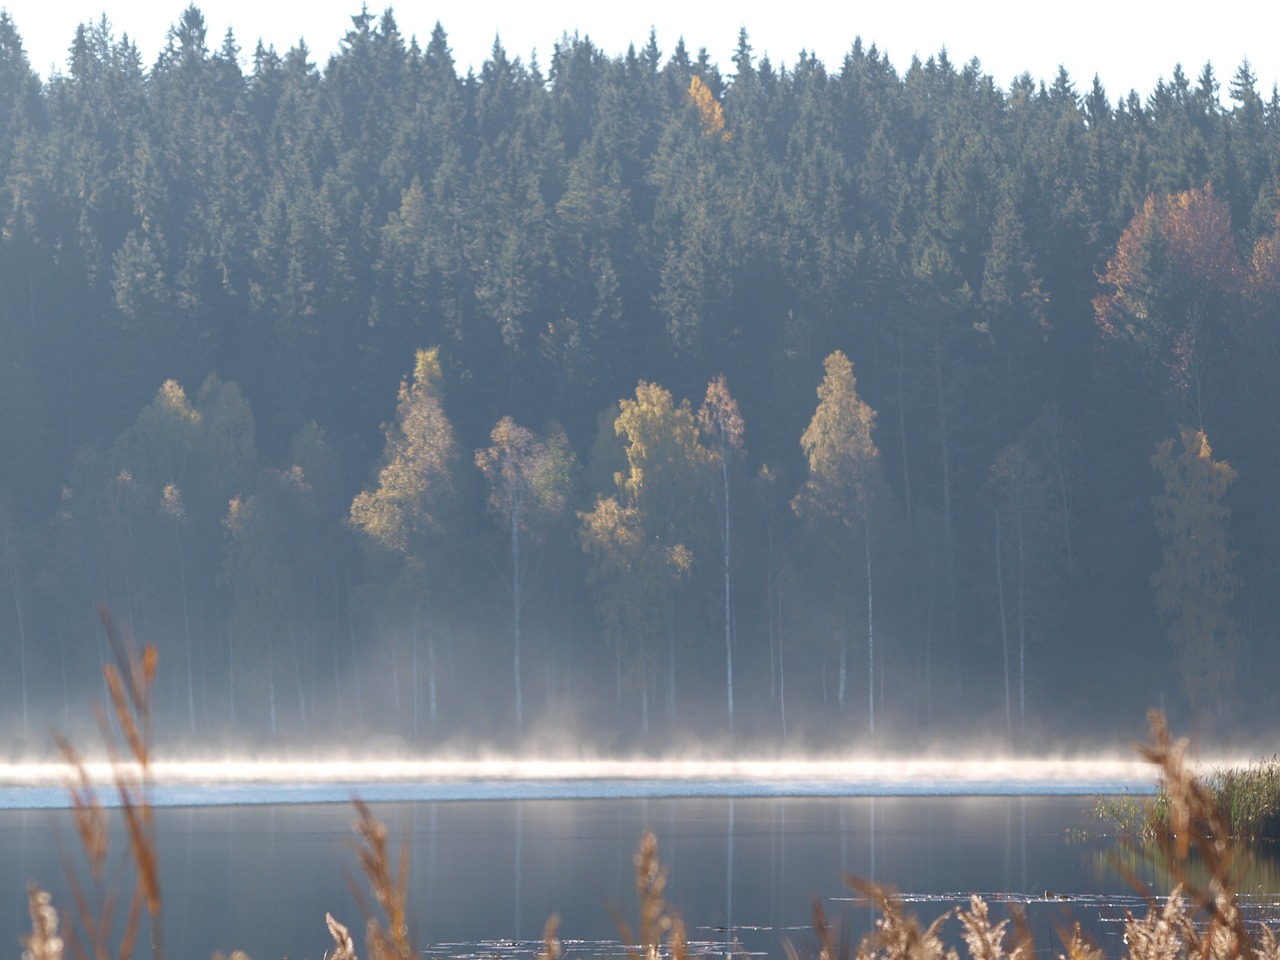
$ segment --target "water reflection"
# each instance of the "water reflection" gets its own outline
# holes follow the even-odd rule
[[[1158,896],[1165,896],[1182,877],[1185,882],[1200,888],[1207,884],[1208,874],[1193,852],[1188,861],[1177,872],[1172,869],[1157,844],[1150,842],[1122,842],[1104,850],[1095,850],[1091,855],[1094,871],[1098,876],[1118,875],[1134,878]],[[1273,840],[1255,843],[1249,854],[1236,863],[1236,890],[1242,900],[1269,906],[1280,902],[1280,847]]]
[[[374,808],[396,842],[408,843],[412,923],[419,943],[450,953],[532,953],[549,914],[560,912],[562,938],[594,944],[586,953],[603,954],[598,942],[617,938],[611,909],[635,926],[634,849],[646,827],[657,831],[660,859],[671,869],[666,898],[679,909],[692,936],[713,951],[736,938],[747,949],[779,955],[782,938],[807,944],[813,897],[822,897],[843,928],[856,937],[873,919],[865,903],[855,902],[841,879],[846,873],[891,884],[913,900],[922,919],[929,921],[974,890],[1003,903],[1029,904],[1035,933],[1045,947],[1055,942],[1050,932],[1069,906],[1117,902],[1129,889],[1118,871],[1106,868],[1102,841],[1064,839],[1091,824],[1091,801],[1085,797],[815,798],[746,799],[740,798],[383,803]],[[208,956],[212,950],[244,949],[253,957],[322,957],[327,947],[326,910],[358,931],[362,923],[345,877],[356,862],[347,846],[353,813],[346,804],[178,808],[157,811],[170,956]],[[23,886],[32,878],[51,888],[57,903],[69,904],[49,820],[58,823],[65,847],[74,838],[67,813],[0,812],[0,896],[7,899],[0,936],[12,944],[27,924]],[[1273,865],[1249,876],[1250,889],[1280,890],[1280,877]]]

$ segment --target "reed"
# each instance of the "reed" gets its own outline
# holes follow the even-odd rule
[[[358,839],[353,845],[363,873],[372,891],[382,917],[370,908],[358,885],[348,878],[350,886],[366,922],[366,943],[370,960],[412,960],[416,955],[409,933],[407,904],[409,851],[406,845],[400,845],[397,868],[393,871],[387,847],[388,831],[362,800],[356,798],[352,800],[358,814],[353,829]],[[335,926],[328,917],[331,935]],[[339,948],[345,949],[346,941]]]
[[[1213,795],[1215,804],[1224,814],[1234,835],[1250,839],[1280,839],[1280,759],[1273,757],[1239,768],[1227,768],[1213,772],[1207,779],[1207,786]]]
[[[132,868],[132,884],[120,935],[115,936],[121,903],[118,890],[106,875],[106,860],[110,842],[107,814],[79,753],[67,739],[54,735],[69,772],[68,791],[76,833],[88,872],[88,887],[69,857],[64,857],[64,867],[78,922],[66,929],[66,943],[76,960],[131,960],[141,931],[143,915],[147,914],[152,960],[164,960],[162,902],[153,812],[149,799],[153,737],[151,702],[158,660],[155,648],[149,645],[139,651],[127,631],[121,631],[105,607],[98,609],[114,660],[102,668],[110,702],[110,713],[99,703],[93,707],[104,748],[111,763],[113,783],[126,832],[128,860]],[[62,939],[39,930],[33,905],[33,929],[25,956]],[[48,906],[42,921],[57,924],[57,917],[44,892],[34,888],[30,896]]]
[[[1209,773],[1201,782],[1216,813],[1215,828],[1243,841],[1280,839],[1280,758],[1274,757],[1241,767],[1220,768]],[[1130,796],[1102,798],[1095,803],[1095,814],[1124,838],[1152,841],[1174,829],[1169,792],[1162,778],[1155,798],[1146,801]]]

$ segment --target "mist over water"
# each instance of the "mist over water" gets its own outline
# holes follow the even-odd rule
[[[771,759],[706,760],[566,759],[286,760],[156,761],[151,767],[153,804],[160,806],[342,802],[356,794],[369,801],[441,801],[709,797],[798,797],[1142,794],[1154,791],[1153,771],[1146,763],[1098,757],[1071,759],[940,760],[936,759],[779,760]],[[67,807],[66,766],[48,763],[19,763],[0,766],[0,807]],[[91,762],[85,770],[94,781],[105,786],[111,784],[111,765]],[[103,802],[112,803],[112,790],[102,790]]]

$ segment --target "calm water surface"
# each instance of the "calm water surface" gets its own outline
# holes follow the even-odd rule
[[[856,937],[872,916],[841,881],[845,873],[886,883],[921,901],[913,909],[929,920],[974,891],[1006,900],[1031,902],[1032,928],[1046,956],[1058,947],[1050,932],[1065,914],[1061,894],[1079,901],[1098,896],[1111,900],[1110,916],[1120,915],[1114,899],[1130,892],[1124,881],[1100,865],[1105,841],[1078,837],[1093,827],[1090,797],[979,797],[543,800],[375,804],[374,809],[390,830],[393,846],[403,840],[409,847],[411,908],[416,941],[433,952],[495,954],[509,951],[494,941],[537,941],[548,916],[557,911],[570,956],[597,957],[599,946],[569,942],[617,939],[613,911],[633,923],[637,914],[632,859],[638,839],[651,826],[659,838],[659,858],[671,869],[666,900],[678,908],[693,938],[724,943],[736,936],[747,950],[779,955],[784,937],[805,951],[814,896],[826,899],[831,915]],[[168,952],[171,958],[207,958],[213,950],[245,949],[254,960],[289,957],[321,958],[330,944],[323,920],[326,910],[350,926],[363,956],[362,924],[347,878],[357,867],[350,845],[353,810],[345,803],[159,809],[157,814]],[[24,892],[26,880],[37,880],[65,907],[69,901],[59,850],[79,855],[66,811],[2,811],[0,815],[0,936],[13,952],[28,925]],[[1084,919],[1110,934],[1096,907]]]

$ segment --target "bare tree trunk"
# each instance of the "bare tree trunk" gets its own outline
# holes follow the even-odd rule
[[[516,732],[518,737],[523,734],[523,714],[521,656],[522,632],[522,578],[519,529],[520,525],[518,512],[512,509],[510,540],[512,571],[513,663]]]
[[[1066,552],[1068,579],[1074,576],[1073,546],[1071,537],[1070,508],[1067,491],[1066,467],[1063,447],[1062,426],[1055,402],[1049,420],[1059,498],[1061,504],[1063,532]]]
[[[781,591],[779,591],[777,601],[778,610],[777,617],[777,642],[778,664],[780,711],[781,713],[782,733],[785,740],[787,733],[785,694],[785,675],[783,659],[782,603]]]
[[[906,422],[906,407],[903,372],[905,366],[902,334],[900,324],[897,333],[898,360],[897,383],[900,443],[902,456],[903,489],[907,528],[912,530],[912,504]]]
[[[274,737],[278,731],[277,720],[273,652],[269,645],[268,654],[269,658],[268,665],[269,718],[270,731]]]
[[[235,665],[235,644],[236,640],[234,630],[229,627],[227,632],[228,640],[227,644],[229,673],[228,694],[229,721],[234,729],[236,720],[235,686],[236,682]]]
[[[677,715],[676,694],[676,656],[675,625],[673,617],[668,633],[668,639],[667,702],[669,720],[674,724]]]
[[[643,677],[641,685],[641,712],[642,732],[647,739],[650,730],[649,717],[649,683],[647,675]]]
[[[730,490],[728,466],[728,445],[721,434],[721,461],[724,498],[723,535],[723,547],[725,646],[728,720],[730,736],[734,730],[733,637],[732,606]]]
[[[1004,690],[1007,732],[1012,736],[1012,719],[1010,673],[1009,642],[1004,591],[1004,583],[1002,563],[1002,541],[999,509],[995,514],[995,552],[999,608],[1001,631],[1004,678]]]
[[[412,729],[415,741],[418,737],[420,732],[419,709],[418,654],[419,636],[419,598],[415,590],[411,626],[410,644],[411,648],[411,713]]]
[[[845,700],[845,696],[847,676],[847,655],[848,641],[847,637],[842,636],[839,660],[838,675],[838,704],[843,707]]]
[[[870,521],[868,517],[866,524],[866,535],[864,540],[867,595],[868,662],[869,722],[870,735],[875,736],[875,692],[873,594]]]
[[[1025,720],[1025,661],[1026,639],[1026,609],[1025,586],[1026,575],[1024,525],[1021,504],[1016,515],[1017,524],[1016,528],[1018,551],[1018,605],[1019,657],[1019,712],[1020,726]]]
[[[360,673],[354,618],[355,613],[351,593],[351,574],[349,568],[346,572],[346,588],[345,595],[347,614],[347,626],[348,640],[351,656],[351,681],[354,695],[356,715],[358,719],[363,720]]]
[[[435,631],[429,622],[426,629],[427,643],[429,717],[433,733],[436,732],[438,719],[436,654]]]
[[[185,565],[183,553],[180,521],[175,518],[175,539],[180,579],[180,594],[186,655],[187,691],[190,729],[193,734],[196,729],[196,722],[194,706],[193,665],[193,656],[187,590],[185,579]]]
[[[20,582],[16,558],[13,552],[9,526],[3,522],[4,552],[9,565],[13,599],[17,620],[19,643],[23,732],[27,732],[29,728],[28,699],[28,677],[26,655],[26,642]]]
[[[943,512],[945,541],[945,579],[948,613],[950,620],[953,658],[958,655],[958,627],[955,592],[954,547],[954,533],[951,474],[948,409],[946,400],[943,370],[943,350],[939,334],[935,327],[934,336],[934,367],[941,464]],[[960,672],[956,669],[955,673],[957,680]]]

